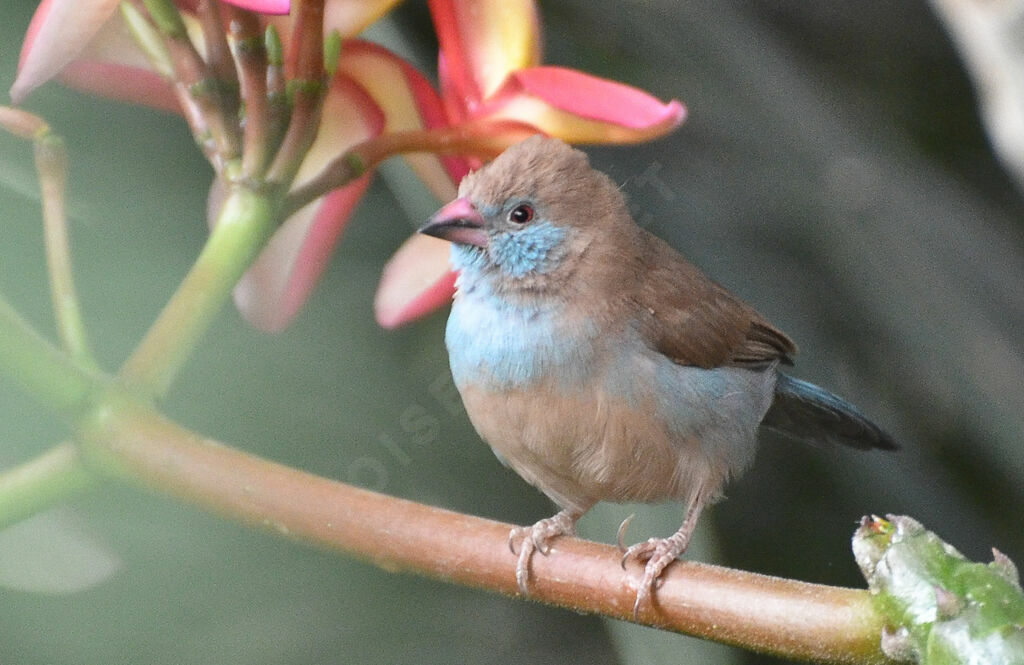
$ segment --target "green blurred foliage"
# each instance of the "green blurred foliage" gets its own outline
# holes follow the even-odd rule
[[[545,4],[547,60],[616,78],[686,102],[692,117],[675,135],[651,145],[591,150],[595,163],[623,184],[639,220],[757,307],[801,343],[797,374],[841,392],[892,429],[905,446],[897,455],[801,447],[767,440],[754,468],[705,519],[691,557],[823,583],[863,586],[849,549],[849,535],[863,513],[906,513],[934,526],[973,560],[994,546],[1024,561],[1022,436],[1024,432],[1022,242],[1020,198],[990,157],[973,111],[970,88],[946,39],[924,3],[662,2],[575,2]],[[97,588],[65,597],[4,591],[0,620],[0,663],[373,663],[636,662],[765,663],[778,661],[728,648],[382,571],[266,536],[132,488],[112,487],[73,504],[82,523],[125,561],[121,572]],[[295,325],[278,337],[256,333],[227,309],[185,369],[164,408],[186,426],[277,461],[416,500],[518,523],[530,523],[552,511],[546,500],[498,463],[451,400],[442,339],[444,312],[394,333],[373,324],[371,302],[382,264],[412,229],[407,188],[394,173],[376,183],[349,227],[324,281]],[[204,210],[209,171],[179,118],[81,96],[52,83],[26,103],[66,138],[71,159],[70,204],[74,257],[86,321],[105,368],[116,369],[179,281],[205,238]],[[0,136],[0,208],[4,213],[0,290],[36,325],[51,332],[38,203],[28,145]],[[0,454],[4,463],[29,458],[65,434],[59,424],[0,379]],[[585,535],[610,542],[624,513],[640,510],[630,539],[671,533],[681,520],[682,507],[601,507],[581,525]],[[433,44],[423,4],[408,3],[378,32],[430,65]],[[0,79],[12,82],[20,39],[36,3],[12,0],[1,28]]]

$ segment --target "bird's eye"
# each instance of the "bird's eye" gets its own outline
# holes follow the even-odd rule
[[[511,210],[508,216],[509,221],[518,224],[525,224],[533,219],[535,213],[533,208],[529,205],[525,204],[521,204]]]

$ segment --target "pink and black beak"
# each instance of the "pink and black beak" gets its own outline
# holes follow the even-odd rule
[[[486,247],[488,240],[488,236],[484,226],[484,220],[481,215],[467,198],[458,198],[443,207],[420,228],[419,232],[455,243],[480,247]]]

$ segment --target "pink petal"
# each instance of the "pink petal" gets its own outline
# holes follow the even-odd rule
[[[535,4],[530,0],[430,0],[430,7],[440,45],[442,64],[440,68],[442,87],[446,99],[472,113],[477,105],[494,93],[512,72],[538,65],[540,61],[540,29]]]
[[[384,328],[391,329],[425,316],[437,308],[450,302],[454,291],[455,274],[449,266],[450,242],[418,234],[408,239],[385,266],[374,302],[376,321]]]
[[[308,205],[288,219],[275,234],[235,290],[236,303],[243,315],[256,327],[269,332],[277,332],[286,327],[300,311],[327,266],[332,252],[351,214],[370,182],[372,174],[367,174],[357,180]],[[355,84],[343,76],[334,78],[330,92],[324,102],[323,117],[317,137],[301,166],[294,185],[300,186],[319,173],[325,165],[353,145],[381,132],[385,120],[373,101]]]
[[[228,3],[244,9],[264,14],[281,15],[290,13],[291,0],[224,0]]]
[[[558,67],[535,67],[514,73],[481,113],[489,117],[512,119],[528,123],[555,137],[578,143],[627,143],[647,140],[668,133],[684,120],[687,110],[676,100],[665,103],[637,88],[570,69]]]
[[[344,43],[339,69],[366,90],[383,111],[386,119],[386,130],[390,132],[444,126],[447,122],[440,99],[428,80],[410,64],[387,49],[371,42],[360,40],[349,40]]]
[[[59,79],[65,84],[73,88],[101,96],[175,112],[179,111],[178,102],[169,83],[152,69],[148,60],[138,47],[122,21],[115,17],[102,25],[87,45],[59,72]],[[185,21],[192,21],[186,14]]]
[[[120,0],[43,0],[33,16],[22,47],[18,75],[10,90],[10,96],[15,103],[20,103],[33,90],[56,75],[62,68],[75,59],[111,17]]]
[[[237,286],[234,293],[236,305],[248,321],[257,328],[267,332],[279,332],[289,325],[301,309],[325,270],[331,255],[351,214],[370,182],[373,174],[367,174],[351,184],[331,193],[295,214],[277,231],[259,257]]]
[[[101,61],[79,60],[69,64],[60,75],[60,81],[73,88],[119,101],[138,104],[161,110],[180,113],[180,105],[170,86],[164,78],[152,71]]]
[[[343,39],[348,39],[354,37],[381,17],[397,4],[401,0],[329,0],[325,6],[324,26],[325,34],[329,33],[336,29]]]
[[[447,125],[447,118],[441,100],[427,79],[411,65],[390,51],[376,44],[359,40],[345,42],[340,62],[339,70],[354,80],[371,96],[384,113],[386,123],[385,132],[391,132],[435,128]],[[439,158],[431,154],[405,155],[407,162],[428,187],[439,199],[448,200],[454,196],[453,179],[456,183],[470,169],[465,159],[450,157]]]

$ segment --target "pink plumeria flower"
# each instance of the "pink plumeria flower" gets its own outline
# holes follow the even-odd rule
[[[102,96],[178,112],[179,102],[166,78],[155,71],[114,10],[119,0],[43,0],[33,18],[23,48],[18,77],[11,93],[18,100],[55,75],[68,85]],[[369,174],[304,207],[285,221],[234,291],[240,312],[254,325],[266,331],[278,331],[292,321],[315,286],[346,223],[370,181]],[[293,187],[300,187],[352,146],[388,130],[426,127],[419,117],[444,118],[440,100],[425,79],[389,52],[355,43],[345,49],[369,67],[374,59],[382,63],[375,68],[402,72],[403,77],[390,83],[397,86],[380,97],[390,102],[382,108],[354,78],[341,71],[332,80],[324,104],[319,131],[296,176]],[[343,38],[352,37],[386,12],[398,0],[364,0],[358,3],[329,1],[325,8],[325,32],[336,30]],[[266,14],[280,14],[288,11],[287,0],[238,0],[232,4]],[[177,3],[193,39],[202,40],[196,17],[191,13],[196,3],[182,0]],[[287,40],[291,33],[287,17],[272,18],[285,42],[285,53],[289,53]],[[211,192],[211,217],[215,217],[220,186],[216,183]],[[414,101],[411,112],[395,101],[410,94]],[[428,174],[431,164],[421,162],[420,173]],[[426,104],[422,113],[416,106]]]
[[[322,126],[296,177],[295,187],[301,186],[350,147],[382,133],[419,132],[491,122],[478,154],[489,154],[538,131],[576,142],[634,142],[662,135],[683,121],[684,110],[677,101],[665,104],[639,90],[569,69],[540,66],[539,29],[533,2],[488,0],[449,0],[430,3],[441,44],[440,67],[442,96],[413,67],[382,47],[355,40],[346,41],[337,74],[326,99]],[[65,0],[44,0],[34,18],[22,54],[21,70],[12,92],[20,98],[55,74],[71,86],[118,99],[177,111],[179,102],[165,79],[154,71],[114,13],[114,0],[90,0],[76,4]],[[304,207],[284,223],[234,292],[241,312],[256,326],[271,331],[283,329],[298,313],[322,273],[344,225],[370,180],[367,175]],[[425,315],[450,299],[455,279],[448,266],[446,242],[418,235],[404,245],[386,266],[374,307],[380,324],[390,328]],[[403,157],[439,199],[452,199],[457,183],[479,160],[419,153]],[[396,0],[326,1],[325,30],[336,30],[346,40],[387,11]],[[280,1],[237,3],[267,14],[284,8]],[[177,0],[191,29],[198,22],[189,14],[196,1]],[[287,18],[274,18],[284,39],[290,34]]]
[[[123,32],[117,36],[117,26],[111,21],[121,0],[43,0],[37,9],[30,24],[22,49],[17,77],[10,91],[11,99],[18,104],[33,90],[66,69],[70,64],[78,61],[91,44],[97,47],[96,55],[101,55],[104,43],[119,50],[127,46],[135,54],[128,61],[148,70],[148,65],[142,55]],[[265,14],[287,14],[290,8],[290,0],[224,0],[241,8]],[[88,79],[88,72],[79,67],[72,67],[71,77],[78,78],[84,75]],[[96,40],[106,27],[106,39]],[[124,43],[116,46],[110,42],[118,39]],[[187,6],[195,3],[180,3]]]
[[[539,132],[577,143],[632,143],[660,137],[677,127],[685,117],[685,108],[677,101],[663,102],[638,89],[571,69],[541,65],[539,20],[534,2],[527,0],[430,0],[430,7],[440,44],[439,67],[442,96],[448,123],[453,124],[485,120],[512,120],[531,126]],[[455,279],[449,268],[447,242],[418,234],[405,242],[385,268],[374,305],[378,322],[386,328],[395,327],[426,314],[450,300]]]

